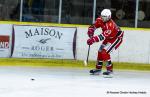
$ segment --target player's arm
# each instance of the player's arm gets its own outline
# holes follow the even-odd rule
[[[114,28],[114,25],[113,24],[109,24],[108,26],[107,24],[107,29],[103,31],[100,35],[94,36],[91,38],[87,40],[87,43],[88,45],[92,45],[93,43],[101,41],[105,39],[109,38],[109,37],[112,32]]]
[[[88,45],[92,45],[93,43],[98,42],[104,40],[104,37],[101,33],[100,35],[94,36],[88,39],[87,42]]]
[[[94,32],[97,28],[101,27],[103,22],[102,21],[101,17],[98,17],[95,22],[95,23],[90,26],[89,25],[88,32],[87,33],[89,37],[93,37],[94,33]]]

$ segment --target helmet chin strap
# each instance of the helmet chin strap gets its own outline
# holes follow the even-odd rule
[[[102,17],[103,22],[107,22],[109,19],[106,17]]]

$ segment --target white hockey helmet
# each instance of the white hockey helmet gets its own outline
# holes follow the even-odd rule
[[[111,11],[108,9],[103,9],[101,13],[101,15],[103,22],[106,22],[111,19]]]

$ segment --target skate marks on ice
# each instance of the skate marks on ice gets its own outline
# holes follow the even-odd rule
[[[0,97],[95,97],[93,96],[101,97],[105,97],[103,96],[110,97],[150,97],[150,72],[128,71],[114,71],[113,76],[113,78],[104,78],[103,76],[99,75],[91,75],[89,74],[89,70],[74,69],[54,68],[39,68],[19,67],[0,67]]]

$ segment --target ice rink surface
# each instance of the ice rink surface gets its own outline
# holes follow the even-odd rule
[[[114,77],[112,78],[105,78],[100,75],[97,76],[89,75],[89,70],[83,69],[74,69],[54,68],[24,67],[0,67],[0,97],[150,97],[150,72],[134,71],[114,71]],[[31,79],[35,79],[36,80],[31,80]]]

